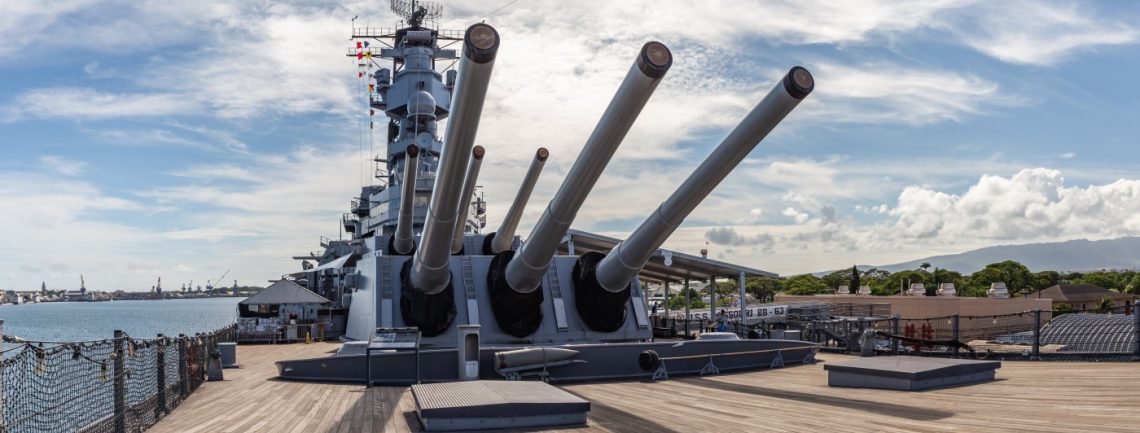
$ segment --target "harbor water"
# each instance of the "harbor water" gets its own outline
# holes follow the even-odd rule
[[[0,306],[0,320],[4,320],[3,333],[32,341],[87,341],[109,339],[117,328],[136,338],[154,338],[158,333],[173,336],[213,330],[234,322],[237,303],[245,297],[226,297],[220,298],[116,301],[106,302],[59,302]]]

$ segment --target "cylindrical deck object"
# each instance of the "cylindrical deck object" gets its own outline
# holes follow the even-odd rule
[[[482,146],[475,146],[472,152],[472,157],[469,162],[463,186],[458,217],[455,227],[450,250],[451,254],[457,254],[463,249],[464,233],[469,210],[485,150]]]
[[[549,154],[548,150],[544,148],[538,148],[534,158],[512,203],[498,230],[496,231],[491,244],[491,253],[497,253],[508,250],[512,247],[514,236],[526,205],[540,175]]]
[[[499,43],[499,36],[493,27],[479,22],[469,27],[465,33],[463,54],[459,67],[459,76],[453,93],[450,112],[444,136],[444,141],[431,201],[418,249],[415,254],[409,277],[414,290],[427,294],[434,294],[443,290],[450,281],[449,263],[452,237],[458,217],[463,180],[472,150],[491,73]]]
[[[635,61],[557,192],[524,244],[507,266],[505,277],[511,288],[519,293],[529,293],[538,287],[548,265],[588,194],[653,92],[672,64],[672,57],[668,48],[662,43],[654,41],[644,45]]]
[[[617,245],[598,265],[596,271],[597,279],[603,289],[613,292],[623,290],[662,244],[701,201],[771,132],[773,128],[813,90],[814,80],[811,74],[804,68],[798,66],[792,68],[776,86],[745,118],[658,209],[649,216],[627,239]]]
[[[415,247],[413,236],[414,201],[419,162],[419,146],[412,144],[406,147],[404,162],[403,184],[401,190],[401,207],[398,215],[397,226],[393,239],[393,253],[401,255],[410,254]]]

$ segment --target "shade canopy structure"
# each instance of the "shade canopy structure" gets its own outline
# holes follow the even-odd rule
[[[347,261],[351,259],[354,254],[350,253],[345,255],[326,263],[313,268],[304,272],[313,272],[330,269],[338,269],[344,266]]]
[[[713,278],[736,278],[743,274],[747,276],[761,276],[778,278],[777,274],[770,272],[661,248],[654,253],[638,275],[639,278],[656,282],[681,282],[685,279],[703,281]],[[580,255],[589,251],[607,252],[614,248],[622,240],[574,229],[570,229],[566,238],[559,248],[560,254],[569,254],[572,248],[573,254]]]
[[[1040,338],[1043,345],[1051,344],[1060,345],[1059,352],[1076,353],[1128,353],[1134,351],[1137,343],[1136,320],[1132,315],[1106,314],[1093,314],[1074,313],[1064,314],[1054,318],[1042,328]]]
[[[246,305],[270,305],[293,304],[324,304],[331,303],[331,301],[291,281],[285,280],[280,280],[267,287],[257,294],[239,302],[239,304]]]

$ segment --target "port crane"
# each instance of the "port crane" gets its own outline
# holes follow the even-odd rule
[[[214,287],[217,283],[219,283],[227,276],[230,271],[228,268],[221,276],[216,279],[207,281],[207,292],[211,294],[213,293]]]

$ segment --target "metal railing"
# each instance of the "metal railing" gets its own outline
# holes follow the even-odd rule
[[[732,320],[721,324],[714,320],[654,316],[654,336],[658,338],[694,338],[698,333],[720,330],[736,333],[742,338],[797,338],[820,344],[825,351],[862,352],[866,344],[873,352],[933,356],[966,356],[995,359],[1116,360],[1140,360],[1140,314],[1129,306],[1058,313],[1042,310],[996,315],[954,315],[937,317],[904,319],[897,316],[884,318],[866,317],[862,314],[845,315],[845,309],[833,310],[831,317],[806,320],[791,319],[747,324]],[[855,313],[871,312],[860,306]]]
[[[1105,309],[1092,309],[1059,314],[1046,310],[1027,311],[1019,313],[979,316],[953,315],[940,317],[903,319],[897,316],[885,319],[862,319],[842,318],[786,324],[801,330],[804,339],[821,344],[824,349],[855,352],[863,351],[863,345],[872,343],[874,351],[914,355],[987,358],[991,359],[1126,360],[1140,360],[1140,315],[1125,306]]]

